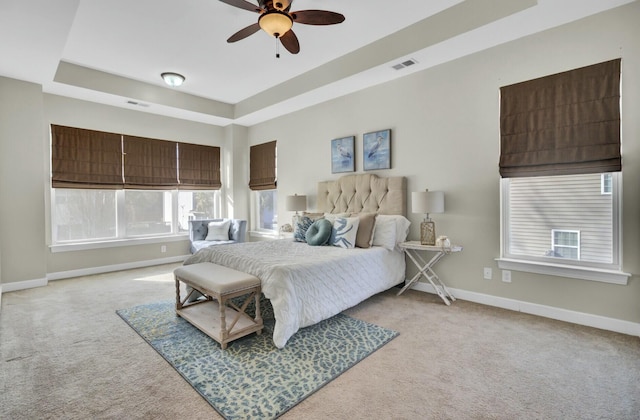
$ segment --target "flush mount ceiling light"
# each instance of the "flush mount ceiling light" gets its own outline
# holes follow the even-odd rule
[[[172,87],[178,87],[184,83],[185,77],[177,73],[169,72],[165,72],[161,74],[161,76],[166,84]]]

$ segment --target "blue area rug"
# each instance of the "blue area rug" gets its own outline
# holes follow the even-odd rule
[[[283,349],[277,349],[272,342],[273,320],[266,320],[263,334],[259,336],[252,334],[230,343],[226,350],[222,350],[219,344],[184,320],[175,315],[174,301],[164,301],[116,311],[121,317],[165,359],[226,419],[272,419],[278,417],[323,386],[397,336],[397,332],[340,314],[313,326],[302,329],[292,337]]]

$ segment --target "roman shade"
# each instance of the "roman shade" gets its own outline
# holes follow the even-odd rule
[[[249,186],[251,190],[264,190],[275,189],[277,185],[276,162],[276,141],[265,143],[259,145],[251,146],[250,151],[250,177]]]
[[[123,188],[122,158],[121,145],[121,135],[117,134],[56,125],[51,125],[51,132],[52,139],[51,154],[52,188],[80,188],[119,189]]]
[[[620,137],[620,59],[601,63],[500,88],[500,110],[501,152],[499,166],[501,177],[544,176],[612,172],[621,170]]]
[[[183,189],[206,189],[208,190],[221,188],[220,165],[220,148],[216,147],[182,143],[178,143],[179,161],[179,171],[180,183],[179,187]]]
[[[176,142],[129,136],[123,136],[125,188],[150,190],[155,189],[166,189],[177,188],[178,182]]]
[[[52,188],[105,189],[116,189],[169,190],[178,188],[208,190],[221,189],[220,164],[220,147],[198,145],[124,135],[70,127],[51,125],[52,146],[51,150]]]

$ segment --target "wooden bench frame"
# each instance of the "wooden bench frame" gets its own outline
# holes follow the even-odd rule
[[[220,343],[222,350],[226,349],[228,343],[239,338],[255,332],[259,335],[262,333],[263,325],[260,309],[261,284],[258,278],[256,284],[224,293],[209,288],[190,279],[181,277],[175,274],[176,296],[176,314],[184,319],[215,340]],[[255,302],[255,318],[251,318],[245,311],[252,298]],[[192,288],[185,298],[181,300],[180,282]],[[244,295],[248,295],[240,307],[230,299]],[[189,303],[189,297],[198,292],[203,295],[204,299],[200,298]],[[227,319],[231,319],[230,323],[227,327]]]

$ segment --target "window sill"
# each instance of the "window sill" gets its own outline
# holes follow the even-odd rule
[[[189,236],[185,233],[176,235],[139,238],[117,239],[113,240],[89,242],[81,242],[60,244],[50,245],[50,250],[52,253],[77,251],[127,246],[151,244],[173,242],[189,240]]]
[[[496,260],[500,269],[519,271],[556,276],[587,280],[622,285],[626,285],[631,274],[620,271],[612,270],[600,269],[589,267],[574,267],[565,265],[542,262],[538,262],[506,258],[497,258]]]

